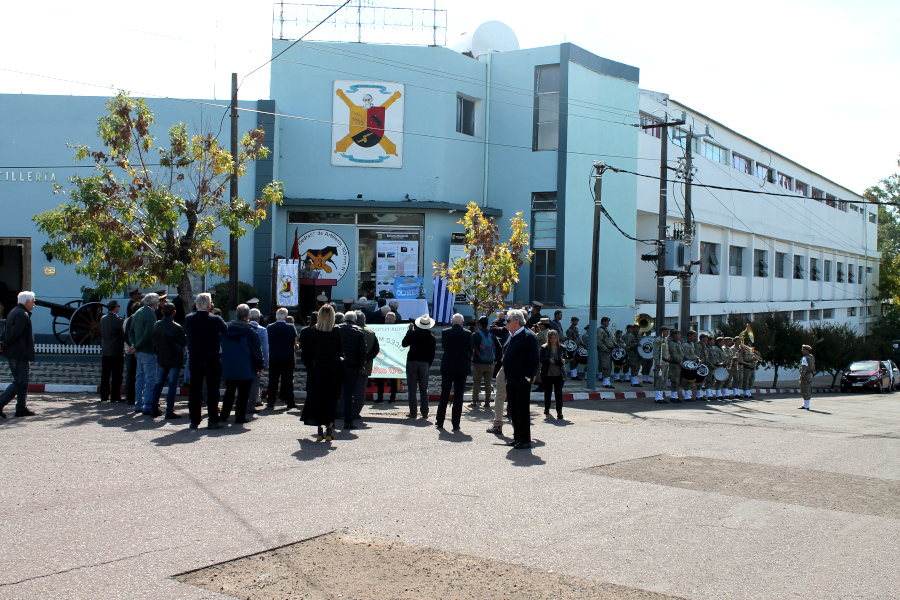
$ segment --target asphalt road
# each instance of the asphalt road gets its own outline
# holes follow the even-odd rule
[[[36,417],[0,421],[2,527],[0,533],[0,599],[191,599],[231,597],[173,579],[173,575],[331,532],[461,554],[648,592],[690,599],[895,599],[900,597],[900,520],[900,394],[814,397],[811,412],[798,410],[798,397],[771,397],[735,403],[657,405],[645,400],[567,402],[564,421],[546,420],[534,405],[533,451],[509,450],[484,430],[491,423],[486,411],[465,411],[461,433],[441,432],[423,421],[407,422],[404,406],[365,409],[366,429],[338,433],[334,443],[316,443],[295,412],[264,413],[242,429],[232,424],[220,431],[188,431],[186,420],[171,422],[132,415],[124,405],[101,404],[89,395],[32,397]]]

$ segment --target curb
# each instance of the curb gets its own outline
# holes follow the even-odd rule
[[[654,399],[655,391],[639,392],[585,392],[563,393],[563,401],[589,400]],[[83,385],[48,384],[29,384],[28,393],[99,393],[99,386]],[[800,394],[801,390],[797,388],[756,388],[752,390],[753,395],[794,394]],[[838,393],[838,390],[830,388],[818,388],[811,391],[815,394],[825,394]],[[189,396],[189,388],[181,387],[176,395],[185,397]],[[532,392],[531,400],[543,400],[544,394]],[[429,394],[429,401],[436,402],[440,400],[440,394]],[[294,392],[298,400],[306,398],[306,392]],[[404,393],[396,396],[396,400],[408,400],[408,394]],[[4,390],[11,384],[5,383],[0,383],[0,391]],[[367,393],[365,399],[370,400],[375,399],[375,394]],[[261,396],[267,399],[267,390],[261,390]],[[465,400],[471,400],[471,393],[465,393]],[[224,395],[224,388],[219,392]]]

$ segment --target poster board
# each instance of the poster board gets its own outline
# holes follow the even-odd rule
[[[463,257],[465,254],[465,233],[451,233],[451,241],[448,262],[448,266],[452,266],[457,259]],[[467,301],[465,294],[457,294],[455,302],[458,303],[466,303]]]
[[[419,273],[419,232],[378,232],[376,243],[376,297],[382,296],[382,292],[394,294],[394,280],[398,277],[417,277]]]

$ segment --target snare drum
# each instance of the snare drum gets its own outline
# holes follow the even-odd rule
[[[582,347],[577,350],[577,355],[576,359],[577,363],[583,365],[587,365],[588,361],[588,352],[587,348]]]
[[[706,378],[709,374],[709,370],[708,366],[704,364],[700,364],[697,368],[697,382],[699,382]]]
[[[699,365],[696,361],[690,360],[686,360],[682,362],[682,367],[681,374],[682,380],[690,382],[697,382],[697,370]]]
[[[620,347],[616,347],[611,351],[611,355],[612,361],[615,366],[620,367],[624,366],[626,362],[626,353],[625,349]]]

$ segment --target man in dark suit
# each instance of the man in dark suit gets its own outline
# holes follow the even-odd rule
[[[514,429],[514,439],[507,444],[516,449],[531,448],[530,423],[530,398],[531,384],[539,363],[539,350],[536,336],[526,326],[527,322],[523,310],[510,310],[507,319],[507,325],[510,335],[504,349],[502,362],[506,380],[506,388],[508,408]]]
[[[444,352],[441,364],[441,395],[436,418],[436,427],[442,429],[450,394],[450,389],[453,385],[454,396],[451,418],[453,430],[459,430],[463,403],[463,397],[467,376],[471,373],[472,351],[472,336],[471,332],[463,328],[464,319],[462,315],[457,313],[453,315],[451,322],[452,326],[442,333],[441,344]]]
[[[30,364],[35,358],[35,351],[31,316],[35,303],[34,292],[23,291],[18,294],[18,304],[8,313],[3,340],[0,344],[0,353],[8,359],[13,381],[0,396],[0,418],[7,418],[2,410],[11,400],[15,396],[17,400],[15,417],[33,416],[35,413],[29,410],[26,403]]]
[[[218,408],[219,398],[219,385],[222,371],[220,354],[221,336],[227,331],[227,325],[221,317],[209,313],[211,298],[208,293],[200,293],[195,301],[196,311],[185,318],[185,330],[190,361],[191,380],[189,392],[190,429],[198,429],[201,420],[202,392],[204,379],[207,383],[208,429],[222,429]]]
[[[124,354],[125,334],[123,326],[123,321],[118,314],[121,308],[120,302],[112,299],[108,304],[108,313],[100,319],[101,343],[101,374],[100,401],[122,402],[121,391],[124,363]]]
[[[295,326],[286,322],[288,310],[280,307],[276,312],[276,321],[266,327],[267,332],[269,355],[269,379],[267,407],[270,411],[274,408],[280,380],[281,397],[289,409],[296,407],[293,390],[293,380],[295,364],[295,346],[297,339],[297,332]]]

